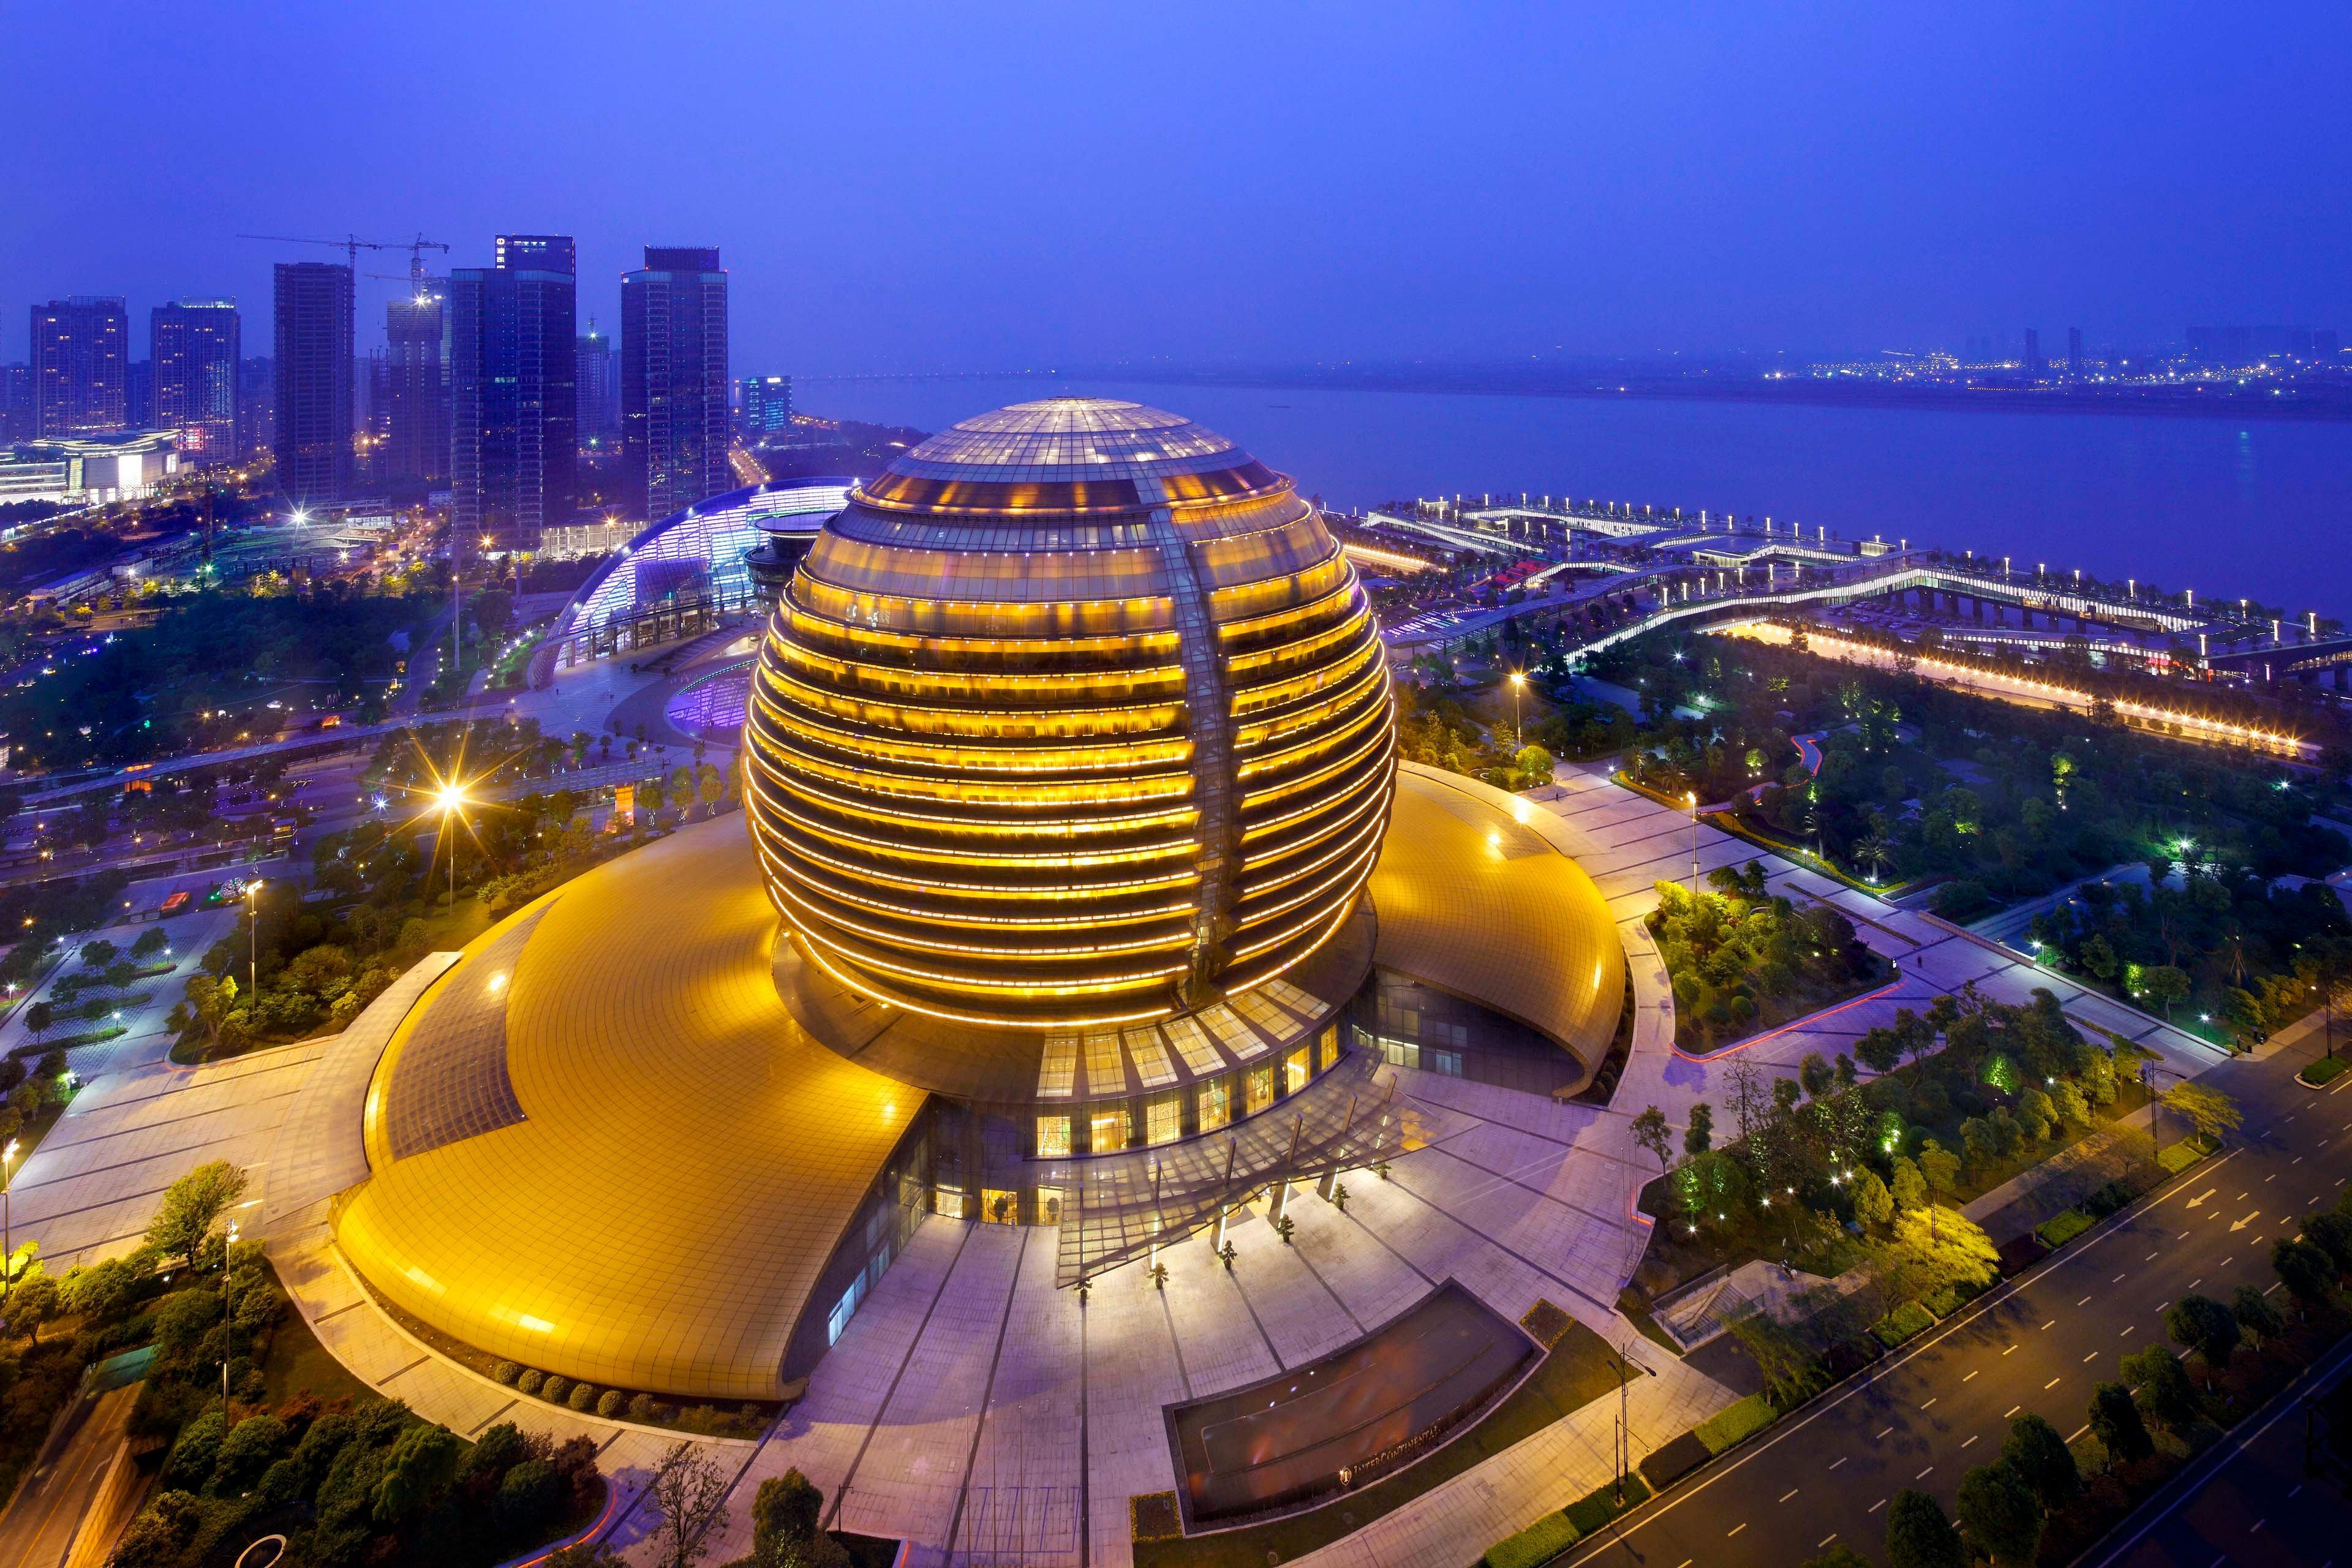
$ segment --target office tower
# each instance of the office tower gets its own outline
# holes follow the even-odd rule
[[[34,413],[32,365],[25,363],[0,364],[0,443],[32,439],[37,432]]]
[[[152,359],[131,360],[126,367],[125,383],[125,428],[131,430],[145,430],[154,427],[154,368]]]
[[[36,433],[41,437],[73,437],[118,433],[127,427],[128,327],[124,301],[121,297],[76,296],[31,309],[31,358]]]
[[[176,431],[184,459],[198,466],[236,460],[244,449],[240,428],[239,370],[241,351],[241,320],[234,300],[184,299],[175,304],[157,306],[151,310],[151,358],[153,368],[153,426]]]
[[[351,491],[353,477],[354,391],[353,384],[353,278],[349,266],[319,262],[277,263],[274,274],[274,443],[278,489],[299,504],[341,500]]]
[[[486,534],[493,550],[537,550],[541,531],[571,523],[576,497],[576,288],[572,242],[568,237],[500,236],[496,241],[497,266],[453,270],[450,286],[454,394],[451,438],[455,525],[470,548]]]
[[[2024,332],[2024,346],[2022,359],[2022,369],[2028,379],[2039,379],[2044,374],[2045,364],[2042,358],[2039,343],[2038,329],[2026,329]]]
[[[2067,331],[2067,352],[2066,373],[2069,379],[2079,379],[2083,373],[2083,345],[2082,333],[2079,327],[2069,327]]]
[[[624,274],[622,284],[622,427],[625,506],[633,521],[656,520],[734,486],[729,459],[728,283],[716,248],[646,247],[644,268]]]
[[[792,414],[791,384],[790,376],[746,376],[739,381],[740,421],[746,437],[755,443],[789,426]]]
[[[383,439],[378,470],[388,479],[431,483],[446,481],[451,471],[451,386],[445,353],[449,285],[446,279],[427,279],[421,290],[386,303],[386,344],[377,391],[376,426]]]
[[[609,335],[598,332],[592,317],[586,332],[578,337],[576,348],[580,442],[583,448],[603,448],[615,445],[619,432],[618,374],[614,343]]]
[[[238,364],[237,384],[241,448],[240,458],[264,448],[275,449],[275,363],[267,355],[243,358]]]

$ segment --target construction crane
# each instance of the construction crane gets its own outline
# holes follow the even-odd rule
[[[304,237],[240,234],[237,237],[268,242],[320,245],[346,250],[348,262],[356,276],[356,251],[361,248],[381,251],[407,248],[411,254],[410,281],[414,292],[422,293],[425,275],[422,260],[423,251],[435,248],[447,254],[449,245],[426,239],[421,234],[407,243],[362,241],[350,235],[340,240]]]

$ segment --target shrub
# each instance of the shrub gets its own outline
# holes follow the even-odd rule
[[[583,1382],[573,1385],[566,1401],[568,1407],[576,1412],[586,1412],[594,1405],[599,1391],[593,1386]]]
[[[660,1407],[650,1394],[641,1393],[630,1398],[627,1406],[627,1415],[630,1420],[642,1424],[653,1424],[658,1420]]]
[[[2297,1075],[2303,1082],[2313,1087],[2324,1086],[2352,1065],[2352,1057],[2328,1057],[2313,1061]]]
[[[1925,1307],[1916,1302],[1907,1302],[1872,1326],[1870,1332],[1890,1351],[1933,1326],[1934,1318]]]
[[[495,1382],[503,1385],[513,1386],[524,1370],[513,1361],[500,1360],[490,1373]]]
[[[550,1374],[540,1389],[540,1396],[551,1404],[563,1404],[572,1384],[569,1379],[559,1374]]]
[[[537,1395],[544,1384],[546,1374],[536,1369],[527,1369],[520,1373],[515,1385],[525,1395]]]
[[[1759,1393],[1739,1400],[1694,1429],[1711,1453],[1720,1454],[1776,1421],[1779,1414],[1767,1396]]]
[[[1580,1535],[1590,1535],[1602,1529],[1621,1513],[1632,1510],[1648,1500],[1649,1492],[1639,1476],[1628,1475],[1624,1479],[1624,1500],[1622,1506],[1616,1501],[1616,1485],[1614,1481],[1606,1482],[1564,1510],[1568,1521]]]
[[[513,1466],[500,1482],[494,1502],[494,1514],[503,1533],[511,1540],[521,1541],[536,1537],[551,1522],[562,1502],[562,1481],[551,1463],[534,1458]]]
[[[202,1488],[214,1472],[228,1426],[225,1413],[214,1409],[197,1416],[183,1430],[169,1453],[163,1470],[161,1483],[167,1491],[194,1492]]]
[[[1547,1514],[1529,1526],[1489,1548],[1482,1559],[1486,1568],[1537,1568],[1575,1543],[1580,1534],[1562,1511]]]
[[[2093,1216],[2079,1207],[2065,1211],[2037,1226],[2034,1232],[2044,1244],[2054,1249],[2063,1246],[2089,1229],[2095,1222]]]
[[[598,1415],[609,1419],[617,1419],[621,1417],[629,1402],[621,1390],[608,1388],[596,1402],[595,1411]]]
[[[289,1434],[283,1422],[269,1415],[256,1415],[238,1422],[220,1443],[213,1489],[222,1495],[236,1495],[252,1485],[288,1446]]]

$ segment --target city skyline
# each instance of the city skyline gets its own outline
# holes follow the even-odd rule
[[[2093,8],[2046,17],[1994,8],[1957,17],[1578,19],[1370,16],[1344,29],[1326,12],[1246,19],[1251,37],[1295,74],[1257,114],[1195,122],[1092,65],[1150,54],[1165,79],[1213,79],[1240,16],[1203,13],[1181,28],[1099,16],[1018,27],[947,15],[896,37],[887,80],[846,68],[871,44],[857,18],[721,15],[690,34],[635,40],[628,70],[712,99],[772,104],[796,132],[768,158],[679,168],[625,115],[593,114],[570,85],[608,67],[619,15],[588,10],[558,33],[500,23],[451,53],[430,14],[391,32],[360,17],[307,16],[188,32],[154,9],[122,24],[121,58],[316,81],[320,96],[258,95],[239,116],[189,128],[188,177],[153,194],[132,227],[96,222],[110,173],[159,154],[161,131],[121,96],[139,70],[77,88],[83,134],[50,148],[39,127],[67,109],[37,80],[0,118],[43,153],[52,221],[0,237],[0,301],[121,293],[137,309],[190,293],[259,299],[272,252],[237,233],[430,235],[472,248],[488,234],[533,226],[580,237],[583,312],[612,320],[620,276],[644,244],[717,243],[731,260],[740,365],[791,374],[1025,367],[1174,355],[1195,362],[1638,352],[1858,352],[2079,322],[2090,341],[2159,344],[2197,321],[2342,323],[2352,229],[2312,196],[2344,183],[2345,113],[2315,74],[2347,26],[2340,14],[2300,5],[2240,17]],[[1050,99],[1011,109],[996,89],[1008,72],[1061,82]],[[68,24],[22,6],[11,27],[37,50]],[[264,179],[228,176],[265,144],[289,150]],[[0,360],[23,357],[15,313],[0,314]],[[1284,237],[1236,245],[1235,224]]]

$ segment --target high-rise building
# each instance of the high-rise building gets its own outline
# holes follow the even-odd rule
[[[241,359],[237,372],[237,393],[243,456],[266,448],[275,450],[275,362],[268,356],[254,356]]]
[[[625,506],[634,520],[655,521],[734,486],[729,458],[728,280],[716,248],[646,247],[644,268],[624,274],[622,283],[622,427]]]
[[[354,416],[353,277],[349,266],[320,262],[277,263],[274,285],[274,442],[279,489],[299,504],[345,498],[352,487]]]
[[[446,480],[451,471],[451,388],[446,350],[449,285],[446,279],[426,279],[422,289],[386,305],[386,345],[378,391],[377,425],[383,440],[378,467],[385,478],[430,483]]]
[[[583,447],[605,448],[616,444],[619,433],[618,373],[614,345],[610,336],[599,332],[592,317],[586,332],[577,338],[576,351],[580,441]]]
[[[36,432],[40,437],[72,437],[118,433],[128,424],[128,324],[124,300],[121,297],[76,296],[31,309],[31,358]]]
[[[125,428],[133,431],[152,428],[156,423],[154,412],[154,363],[150,358],[131,361],[126,369],[125,383]]]
[[[455,524],[462,535],[488,535],[494,550],[536,550],[541,530],[569,525],[575,509],[577,420],[576,288],[572,241],[569,237],[499,236],[496,243],[497,266],[453,270],[450,282],[453,354],[452,473]]]
[[[238,460],[245,449],[241,428],[238,375],[241,349],[241,321],[235,300],[183,299],[175,304],[156,306],[151,310],[151,358],[153,368],[153,426],[176,432],[183,459],[197,466]]]
[[[2070,326],[2067,330],[2067,348],[2066,373],[2069,379],[2080,379],[2084,369],[2083,341],[2081,328]]]
[[[2024,346],[2022,359],[2022,368],[2026,378],[2039,380],[2044,374],[2047,366],[2041,354],[2038,329],[2024,330]]]
[[[738,382],[740,427],[753,443],[790,426],[792,413],[792,384],[790,376],[745,376]]]
[[[32,365],[25,363],[0,364],[0,443],[31,439],[37,433],[34,409]]]

